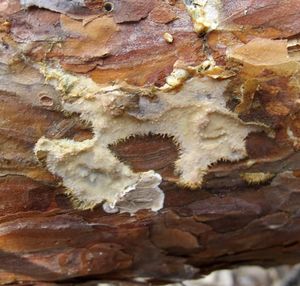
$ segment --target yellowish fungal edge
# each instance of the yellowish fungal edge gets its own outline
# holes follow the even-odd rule
[[[249,184],[251,185],[260,184],[265,182],[271,179],[276,175],[274,174],[269,172],[263,173],[265,172],[246,172],[248,173],[244,173],[240,174],[240,177]]]

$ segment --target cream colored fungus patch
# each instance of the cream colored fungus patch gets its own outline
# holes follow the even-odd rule
[[[238,119],[235,114],[227,110],[223,93],[229,81],[218,81],[208,78],[194,78],[187,80],[180,90],[167,92],[162,90],[156,90],[154,97],[144,96],[154,92],[121,85],[107,86],[100,86],[87,77],[70,75],[59,68],[51,68],[45,67],[41,70],[49,84],[53,86],[61,93],[63,110],[68,112],[80,114],[81,119],[91,123],[94,135],[92,139],[81,142],[65,139],[54,140],[43,137],[36,143],[35,152],[38,157],[40,152],[46,155],[46,162],[49,170],[63,179],[63,183],[80,208],[91,208],[100,203],[105,201],[104,208],[107,212],[119,210],[133,213],[139,209],[146,208],[156,211],[163,207],[164,194],[159,188],[161,177],[153,171],[137,173],[132,171],[129,166],[118,160],[108,147],[122,139],[137,135],[145,135],[151,133],[172,136],[180,147],[180,158],[175,162],[180,184],[192,187],[200,187],[210,165],[220,160],[238,161],[246,156],[245,139],[249,132],[256,130],[260,128],[252,124],[247,124]],[[133,95],[138,95],[137,108],[127,112],[126,106]]]
[[[200,34],[208,32],[217,28],[219,24],[219,12],[221,5],[221,0],[183,0],[183,1],[192,20],[194,27],[196,33]]]

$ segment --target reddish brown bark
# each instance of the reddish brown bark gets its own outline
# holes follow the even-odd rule
[[[138,277],[144,277],[151,281],[172,281],[196,278],[213,270],[247,264],[256,264],[265,266],[297,263],[300,259],[300,160],[299,147],[300,131],[299,88],[288,75],[273,73],[266,69],[254,75],[241,64],[232,63],[225,55],[228,48],[246,44],[256,38],[296,40],[300,31],[300,5],[298,0],[276,1],[252,1],[222,0],[223,28],[199,36],[195,32],[182,1],[142,0],[112,1],[115,9],[109,14],[103,11],[102,1],[86,1],[86,7],[67,13],[34,7],[22,10],[18,0],[0,2],[1,85],[0,94],[0,283],[73,281],[100,280],[133,280]],[[43,79],[33,67],[38,62],[59,62],[66,71],[89,76],[98,83],[110,84],[117,79],[135,86],[162,86],[176,61],[183,66],[196,66],[211,54],[218,65],[234,73],[227,94],[227,107],[245,121],[265,123],[274,135],[269,137],[265,132],[251,133],[246,140],[248,158],[237,162],[219,162],[211,166],[202,187],[194,190],[176,185],[178,177],[174,172],[174,161],[178,158],[179,150],[172,138],[155,135],[131,138],[110,147],[119,159],[128,164],[136,171],[155,170],[163,176],[161,187],[165,194],[164,208],[157,213],[143,210],[134,215],[105,213],[99,204],[95,209],[82,211],[75,208],[64,191],[61,178],[55,176],[39,163],[32,150],[40,137],[57,138],[70,138],[79,141],[92,137],[92,127],[80,121],[78,116],[66,114],[62,111],[57,93],[51,86],[44,84]],[[254,184],[246,183],[241,173],[273,173],[268,180]],[[297,62],[299,44],[289,46],[289,56]],[[164,32],[172,33],[175,42],[170,44],[161,39]],[[246,81],[250,92],[241,100],[240,87]],[[85,31],[81,21],[98,21],[94,26],[87,23]],[[292,142],[288,135],[287,129],[291,129],[296,141]]]

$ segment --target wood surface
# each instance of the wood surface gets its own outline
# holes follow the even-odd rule
[[[0,5],[0,257],[0,283],[5,284],[53,282],[76,283],[92,280],[110,280],[133,281],[140,277],[149,282],[166,282],[197,278],[214,270],[234,267],[238,265],[258,265],[267,266],[300,262],[300,88],[298,66],[300,44],[300,2],[296,0],[221,0],[222,21],[219,28],[200,34],[195,33],[189,14],[182,1],[144,0],[111,0],[113,11],[107,12],[101,0],[86,0],[83,8],[75,6],[71,10],[53,11],[53,9],[34,6],[25,8],[16,0],[1,0]],[[230,83],[226,93],[227,108],[242,120],[266,125],[272,136],[264,131],[250,133],[246,139],[247,158],[234,162],[216,162],[210,167],[201,187],[194,189],[176,184],[178,178],[173,165],[181,152],[172,137],[152,134],[129,138],[109,146],[113,153],[135,171],[154,170],[163,176],[161,187],[165,195],[164,207],[159,211],[141,210],[134,215],[105,213],[100,204],[91,210],[81,210],[75,207],[65,191],[61,178],[52,174],[45,165],[38,161],[33,151],[35,144],[42,136],[58,139],[67,138],[80,141],[93,137],[92,127],[74,114],[68,114],[61,110],[58,91],[46,83],[36,68],[37,63],[58,63],[66,72],[89,77],[99,84],[111,84],[115,81],[122,81],[137,88],[156,86],[161,88],[176,63],[185,66],[197,66],[209,57],[213,57],[217,65],[229,73]],[[289,63],[279,64],[283,55],[275,49],[283,40],[289,57]],[[251,61],[265,60],[276,66],[278,72],[264,66],[249,68]],[[242,174],[271,174],[268,178],[252,182]],[[246,47],[234,60],[228,58],[228,51],[238,47]],[[255,41],[265,47],[260,52],[248,50]],[[175,40],[170,44],[162,38],[165,32],[170,33]],[[241,85],[247,90],[242,97]]]

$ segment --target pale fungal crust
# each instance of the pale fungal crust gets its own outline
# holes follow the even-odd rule
[[[20,0],[20,4],[24,7],[27,8],[33,6],[40,8],[48,9],[52,11],[59,12],[64,14],[66,13],[70,13],[74,12],[75,9],[79,7],[85,7],[85,3],[84,0],[74,0],[70,1],[54,0],[48,1],[50,0]]]
[[[35,152],[38,157],[40,153],[45,156],[48,169],[53,173],[61,177],[65,186],[80,208],[90,208],[102,202],[106,202],[104,208],[113,212],[116,206],[125,211],[134,212],[141,207],[151,209],[156,211],[162,207],[163,195],[158,186],[161,180],[160,176],[152,171],[141,173],[135,173],[125,164],[119,161],[110,150],[108,146],[128,137],[137,135],[156,134],[172,136],[180,148],[180,157],[175,163],[176,171],[179,175],[179,183],[186,186],[195,187],[200,187],[210,165],[220,160],[236,161],[246,157],[245,139],[250,132],[260,130],[259,126],[249,123],[245,123],[238,119],[234,113],[228,111],[223,94],[229,81],[217,81],[205,77],[201,78],[197,77],[187,80],[180,90],[167,91],[155,90],[155,97],[144,96],[147,91],[123,85],[100,86],[87,77],[71,75],[58,68],[43,67],[41,70],[49,84],[53,85],[62,94],[62,108],[67,112],[80,114],[81,119],[91,123],[94,135],[92,139],[81,142],[65,139],[54,140],[45,138],[40,138],[35,147]],[[139,95],[139,101],[136,109],[126,109],[127,99],[134,94]]]
[[[269,172],[263,173],[265,172],[251,172],[253,173],[247,172],[249,173],[244,173],[240,174],[240,177],[249,184],[251,185],[256,184],[260,184],[265,182],[271,179],[276,175],[274,174]]]
[[[207,59],[197,66],[188,66],[184,68],[179,68],[180,62],[174,64],[174,68],[170,75],[168,75],[166,79],[166,83],[159,89],[165,91],[170,91],[177,88],[181,86],[190,78],[194,76],[208,77],[215,79],[227,79],[235,75],[235,73],[217,65],[216,66],[215,60],[210,55]]]
[[[288,137],[291,141],[293,144],[294,148],[299,149],[300,145],[300,138],[298,138],[298,137],[294,135],[294,133],[290,127],[287,128],[287,133]]]
[[[219,16],[220,0],[183,0],[186,6],[188,12],[191,17],[194,27],[195,33],[201,34],[213,30],[217,28],[219,24]]]
[[[180,86],[187,80],[190,75],[190,74],[187,70],[183,69],[175,68],[169,76],[167,76],[166,81],[166,82],[161,88],[161,90],[168,91]]]
[[[199,76],[199,75],[209,77],[215,79],[227,79],[235,75],[235,73],[229,70],[225,70],[224,67],[218,66],[212,56],[208,56],[208,58],[199,65],[194,67],[190,66],[188,68],[190,74],[194,75]]]

